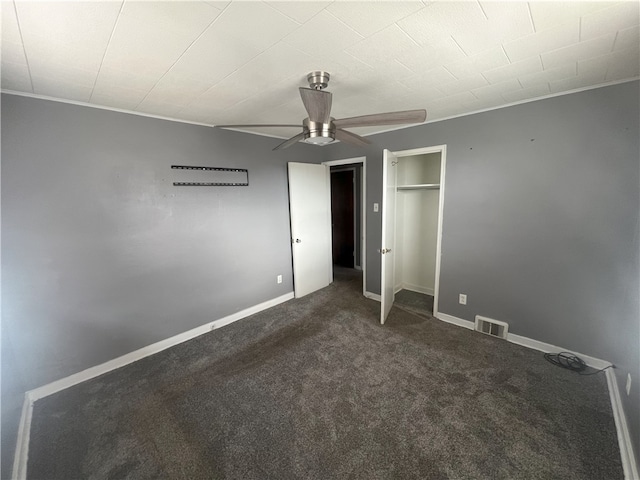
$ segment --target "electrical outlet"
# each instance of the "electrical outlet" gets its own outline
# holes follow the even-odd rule
[[[283,280],[282,275],[278,275],[277,278],[277,283],[280,284],[281,284]]]
[[[379,205],[378,203],[374,203],[373,206],[373,212],[378,212],[379,210]]]
[[[466,305],[467,303],[467,295],[465,294],[459,294],[459,303],[463,305]]]
[[[628,396],[630,395],[631,385],[632,381],[630,373],[629,372],[627,376],[626,387],[626,392]]]

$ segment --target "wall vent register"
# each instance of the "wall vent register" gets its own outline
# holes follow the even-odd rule
[[[475,316],[475,330],[482,333],[499,338],[506,339],[508,334],[508,324],[504,322],[480,316]]]

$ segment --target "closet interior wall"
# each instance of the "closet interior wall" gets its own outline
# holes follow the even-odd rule
[[[397,177],[396,210],[396,251],[394,277],[395,291],[409,290],[434,296],[437,237],[439,206],[439,189],[441,173],[441,152],[429,154],[403,157],[399,158]]]

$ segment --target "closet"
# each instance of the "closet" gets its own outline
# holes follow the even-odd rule
[[[402,304],[404,294],[411,303],[424,301],[430,304],[429,310],[433,311],[433,298],[435,286],[437,245],[441,174],[441,152],[398,157],[396,197],[396,252],[394,270],[394,289],[397,294],[396,303]],[[416,293],[407,295],[406,291]]]

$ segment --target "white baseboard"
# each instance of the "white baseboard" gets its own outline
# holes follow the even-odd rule
[[[11,478],[15,480],[22,480],[26,479],[26,474],[29,442],[30,438],[30,430],[34,401],[29,392],[25,392],[23,406],[18,431],[16,449],[14,455],[13,469]]]
[[[34,401],[114,370],[199,336],[216,329],[294,298],[293,291],[289,293],[243,310],[236,313],[195,328],[121,356],[109,361],[29,391]]]
[[[434,292],[433,289],[430,289],[408,284],[403,283],[394,287],[394,294],[396,294],[403,290],[406,290],[418,293],[426,294],[427,295],[434,296]],[[374,299],[379,299],[381,296],[374,294],[370,292],[365,292],[365,296],[369,298],[374,298],[373,296],[378,297]]]
[[[550,344],[542,342],[518,335],[509,333],[507,339],[509,342],[547,353],[554,353],[567,352],[575,354],[583,360],[590,367],[598,369],[602,369],[613,365],[609,362],[574,351],[566,349]]]
[[[402,286],[403,289],[418,293],[426,294],[427,295],[434,296],[434,289],[411,284],[403,283]]]
[[[611,402],[614,420],[616,427],[625,480],[636,480],[640,477],[629,430],[628,425],[622,404],[616,376],[612,368],[605,371],[607,380]]]
[[[182,333],[129,353],[99,365],[87,369],[64,378],[26,392],[21,417],[14,460],[12,479],[26,479],[26,472],[32,411],[34,402],[42,398],[127,365],[134,362],[219,328],[287,301],[294,298],[294,293],[290,292],[283,295]]]
[[[475,326],[474,322],[466,320],[450,315],[438,312],[436,318],[442,321],[472,330],[474,330]]]
[[[368,291],[365,291],[364,294],[365,297],[381,302],[381,296],[378,294],[373,293]]]
[[[552,353],[567,352],[572,353],[583,359],[588,366],[597,369],[602,369],[612,365],[610,362],[567,349],[519,335],[508,333],[506,341],[546,353]],[[438,312],[435,317],[443,321],[470,329],[475,331],[475,322],[466,320],[450,315]]]

